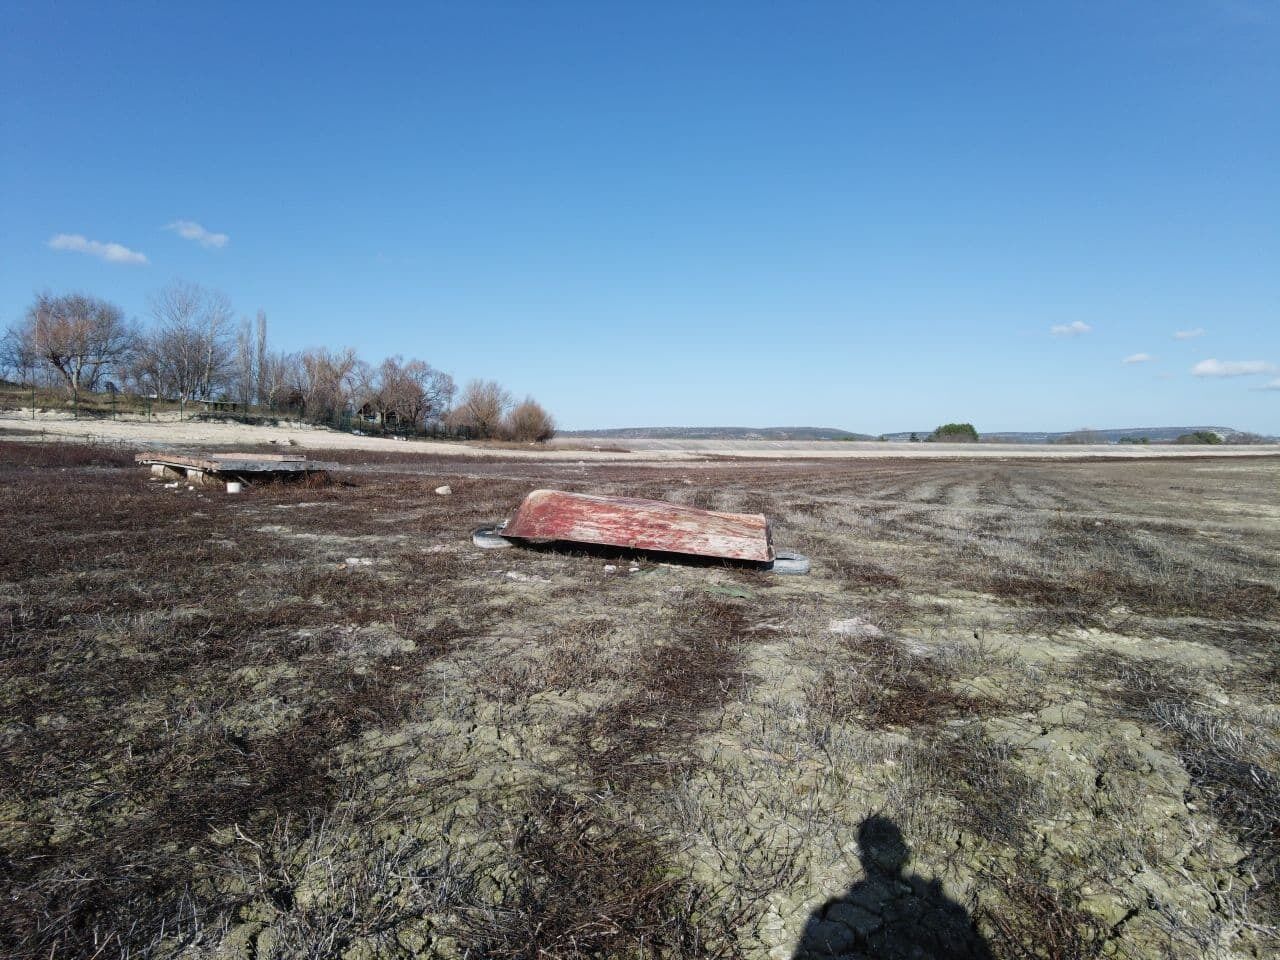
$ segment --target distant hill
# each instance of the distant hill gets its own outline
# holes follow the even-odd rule
[[[1098,442],[1113,443],[1125,438],[1138,439],[1145,438],[1154,443],[1174,441],[1181,435],[1198,431],[1210,431],[1226,437],[1238,432],[1233,428],[1218,426],[1175,426],[1171,427],[1141,427],[1096,429],[1087,427],[1072,431],[1052,432],[1019,431],[991,432],[979,431],[982,441],[1013,443],[1053,443],[1082,432],[1086,432],[1098,438]],[[913,431],[900,431],[884,435],[891,440],[909,440]],[[931,434],[932,429],[913,432],[922,440]]]
[[[638,427],[557,431],[560,437],[623,440],[657,439],[662,440],[788,440],[802,441],[829,440],[835,441],[874,440],[879,437],[835,428],[801,426],[795,427]],[[1170,426],[1091,429],[1086,430],[1101,443],[1115,443],[1125,438],[1137,440],[1144,438],[1153,443],[1167,443],[1184,434],[1199,431],[1212,431],[1228,439],[1239,431],[1233,428],[1218,426]],[[1055,443],[1082,431],[1078,430],[1055,432],[1021,431],[979,432],[983,442],[1026,443]],[[885,439],[893,441],[909,441],[913,433],[922,441],[933,431],[929,428],[915,431],[897,431],[883,435]]]
[[[558,431],[556,435],[566,437],[588,437],[623,440],[630,439],[746,440],[869,440],[875,437],[834,428],[806,427],[772,427],[762,428],[740,427],[634,427],[591,430]]]

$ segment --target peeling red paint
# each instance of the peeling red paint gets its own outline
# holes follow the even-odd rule
[[[527,496],[512,519],[501,531],[501,536],[520,539],[575,542],[769,563],[775,559],[768,520],[761,514],[739,514],[703,510],[672,503],[634,498],[596,496],[538,489]]]

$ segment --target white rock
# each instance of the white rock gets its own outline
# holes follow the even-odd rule
[[[829,625],[829,632],[840,635],[863,637],[883,637],[883,630],[861,617],[852,617],[852,618],[832,620]]]
[[[613,573],[617,571],[617,567],[611,564],[607,564],[603,566],[604,573]]]
[[[504,574],[506,578],[517,582],[526,583],[550,583],[548,579],[535,576],[516,571],[508,571]]]
[[[927,644],[915,638],[905,637],[898,637],[897,639],[900,646],[913,656],[923,658],[931,658],[934,654],[933,648]]]
[[[448,485],[443,485],[435,488],[434,492],[438,495],[447,496],[452,494],[452,488]]]
[[[349,557],[344,561],[347,566],[370,566],[374,563],[371,558]]]

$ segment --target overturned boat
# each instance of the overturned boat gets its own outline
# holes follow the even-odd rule
[[[474,532],[473,543],[488,550],[519,544],[575,544],[739,562],[777,573],[806,574],[810,567],[808,559],[796,553],[774,550],[770,523],[763,514],[741,514],[704,510],[673,503],[635,498],[598,496],[539,489],[529,493],[509,521]]]

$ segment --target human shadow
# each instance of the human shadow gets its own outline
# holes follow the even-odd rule
[[[805,926],[793,960],[814,960],[833,957],[864,957],[891,960],[899,958],[935,958],[953,960],[992,960],[991,950],[963,906],[946,896],[940,883],[905,872],[911,852],[895,822],[887,818],[873,815],[860,824],[858,836],[859,856],[866,875],[842,896],[830,899],[812,913]]]

